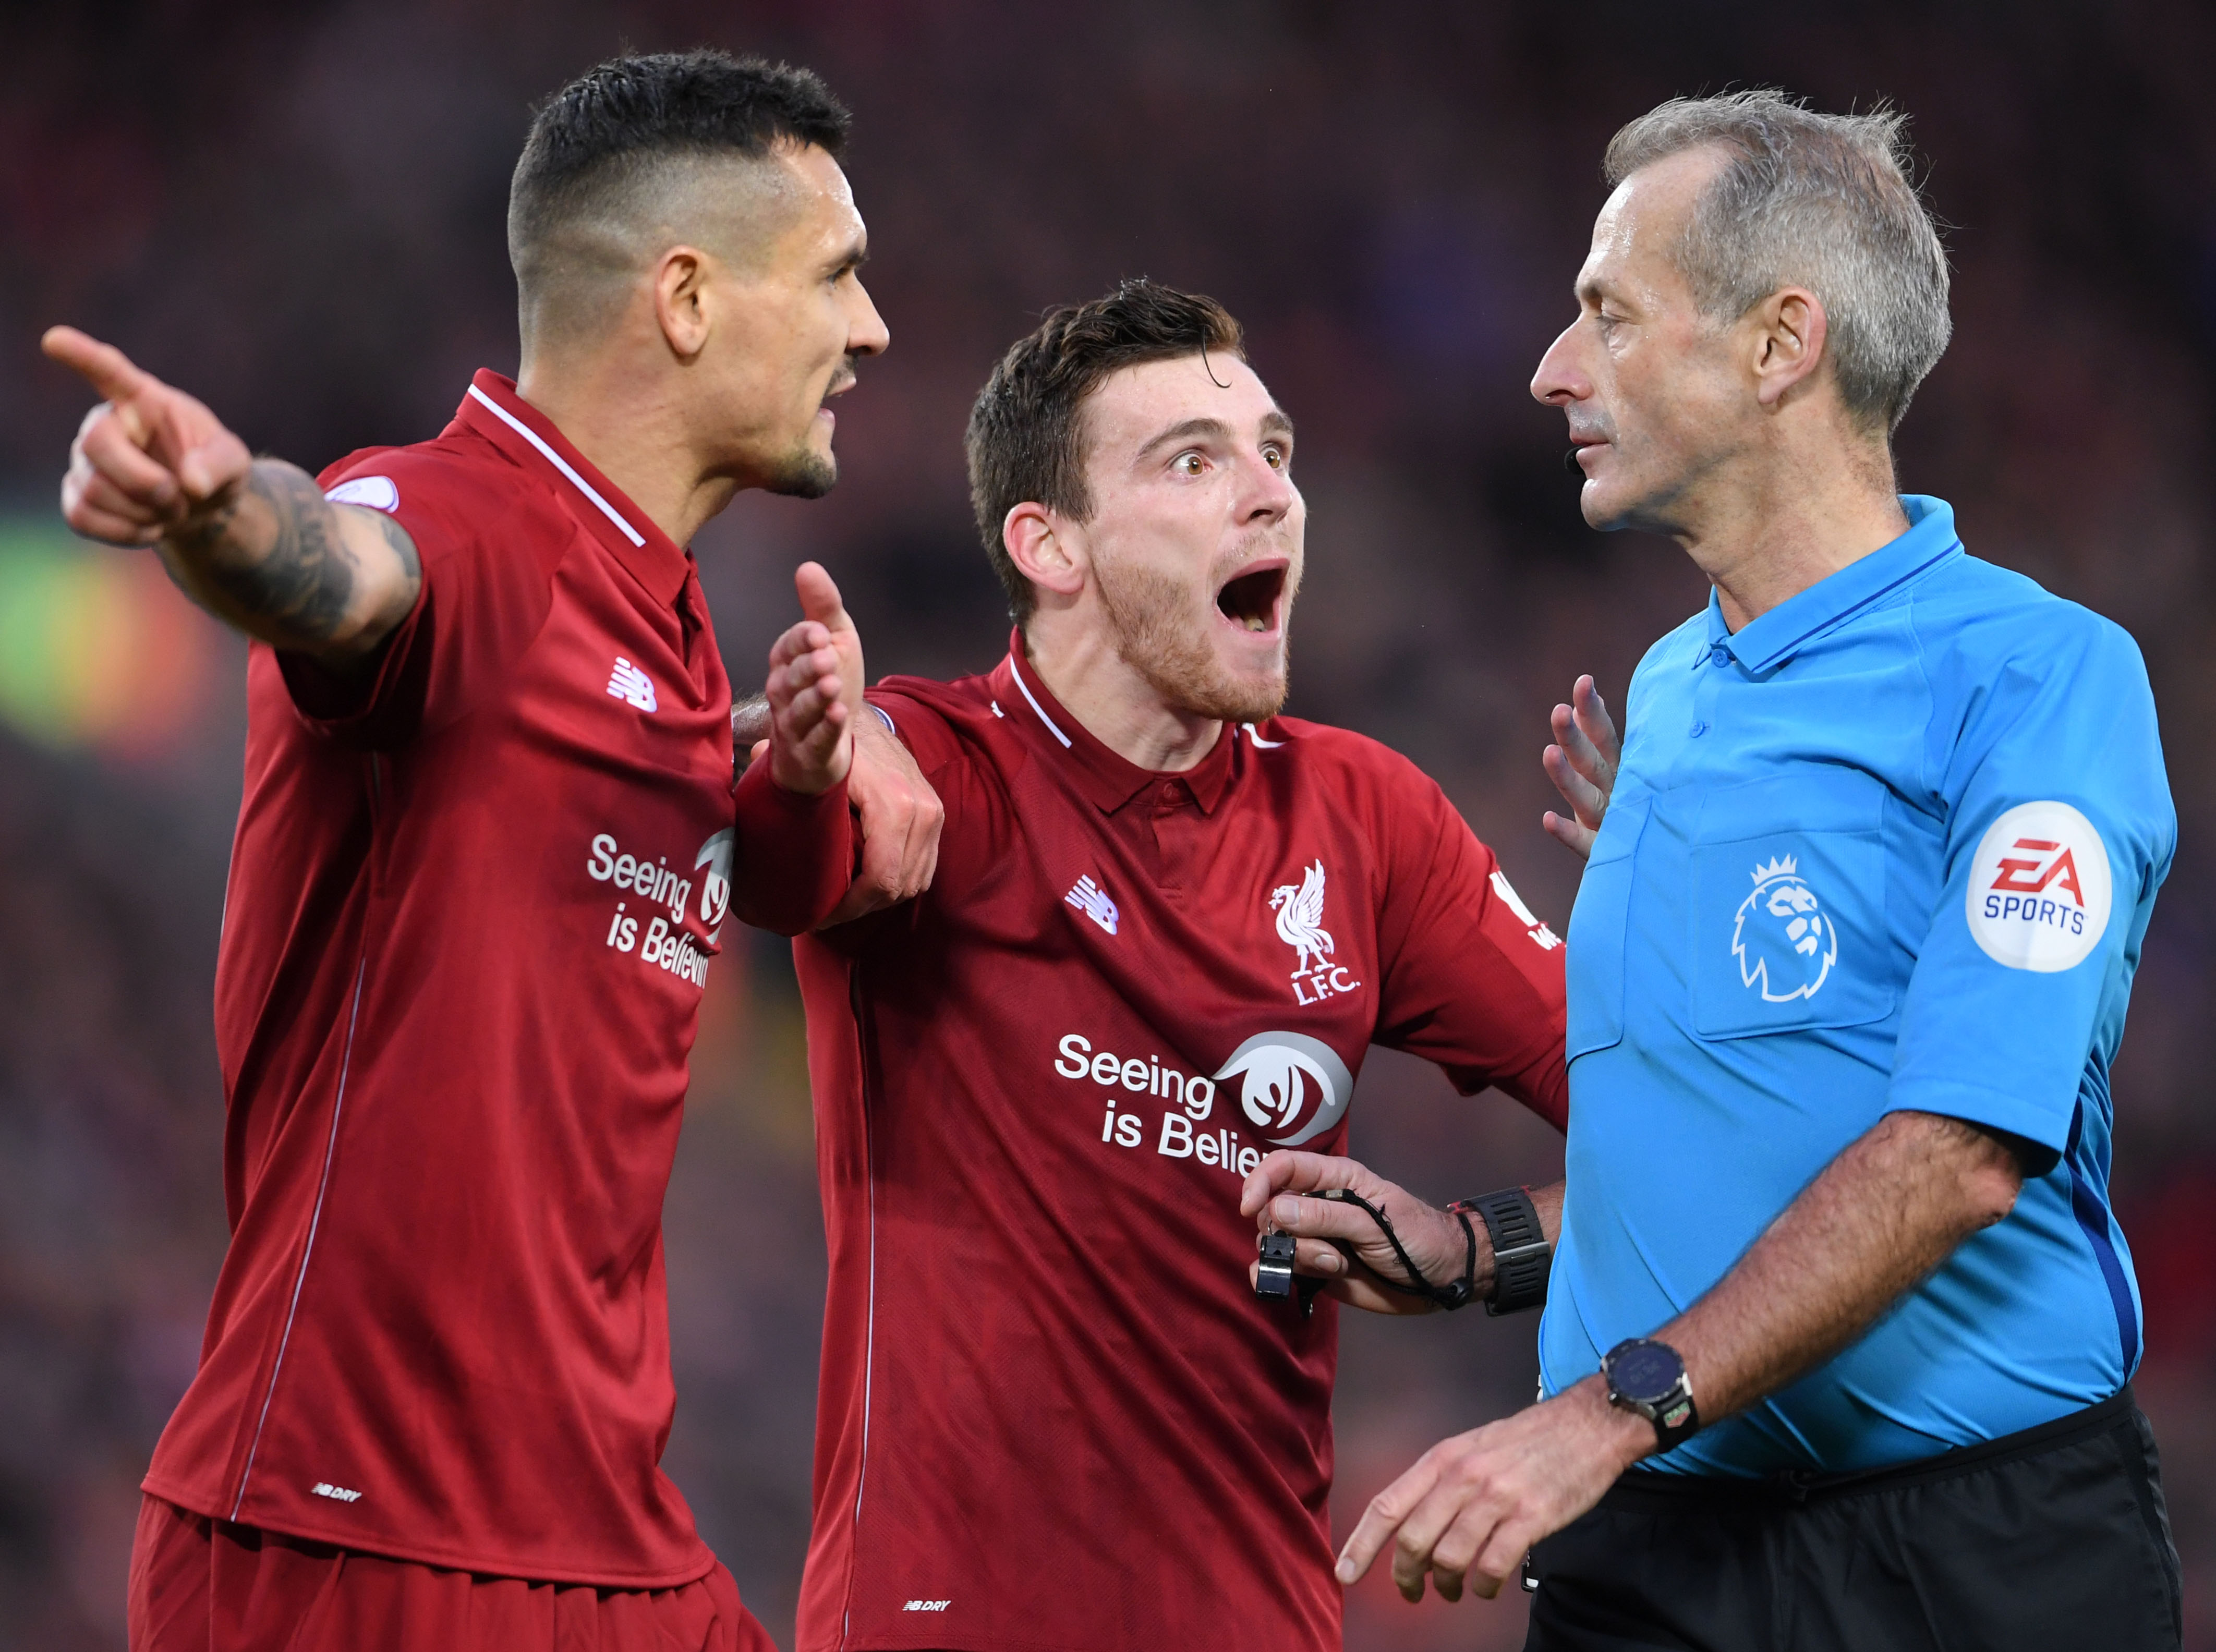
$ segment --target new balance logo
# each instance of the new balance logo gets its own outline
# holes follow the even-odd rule
[[[612,697],[623,700],[641,711],[650,714],[657,710],[656,693],[651,679],[626,659],[619,656],[606,691]]]
[[[1120,915],[1115,903],[1089,875],[1081,877],[1065,896],[1065,903],[1083,912],[1110,935],[1117,934]]]
[[[363,1495],[360,1490],[340,1487],[329,1483],[317,1483],[311,1489],[313,1495],[348,1503],[358,1501]]]

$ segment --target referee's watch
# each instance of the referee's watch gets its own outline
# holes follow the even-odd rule
[[[1604,1356],[1601,1367],[1610,1404],[1644,1416],[1655,1428],[1659,1452],[1667,1452],[1692,1436],[1701,1425],[1682,1357],[1668,1343],[1636,1337],[1619,1343]]]

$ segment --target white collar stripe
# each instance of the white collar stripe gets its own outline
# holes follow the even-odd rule
[[[1072,747],[1072,741],[1054,722],[1047,715],[1023,679],[1012,654],[1010,660],[1012,675],[1031,708],[1049,730],[1066,749]]]
[[[520,435],[590,501],[635,546],[643,546],[643,538],[610,503],[536,433],[473,384],[467,392]]]

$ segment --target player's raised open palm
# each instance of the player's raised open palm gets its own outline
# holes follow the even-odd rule
[[[854,717],[863,708],[864,666],[860,639],[834,581],[822,565],[809,561],[796,570],[795,586],[804,618],[779,636],[770,653],[766,692],[771,710],[767,745],[773,779],[786,791],[819,795],[847,777],[852,761]]]

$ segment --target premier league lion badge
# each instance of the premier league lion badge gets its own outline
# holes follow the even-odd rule
[[[1816,996],[1837,959],[1838,937],[1836,924],[1823,912],[1818,896],[1799,873],[1795,858],[1788,855],[1757,867],[1752,874],[1756,887],[1738,908],[1731,944],[1745,986],[1758,989],[1764,1001],[1779,1004]]]

